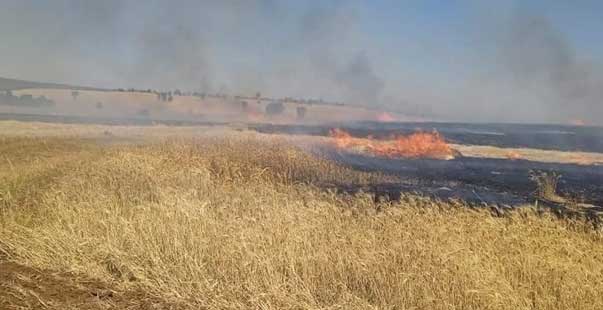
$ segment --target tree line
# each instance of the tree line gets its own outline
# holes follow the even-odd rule
[[[55,105],[54,101],[49,99],[44,96],[35,97],[29,94],[25,94],[18,96],[14,95],[10,90],[0,94],[0,104],[5,105],[13,106],[30,107],[50,107]]]

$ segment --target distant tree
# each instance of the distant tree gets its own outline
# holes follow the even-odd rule
[[[303,120],[305,118],[307,111],[307,109],[305,107],[299,106],[296,109],[297,115],[297,119],[299,120]]]
[[[285,111],[285,107],[283,103],[279,101],[275,101],[268,104],[265,109],[265,113],[272,116],[281,114]]]
[[[173,99],[173,97],[170,93],[167,99],[168,102],[171,102]]]
[[[174,92],[174,96],[181,96],[182,94],[180,90],[178,89],[177,88]]]
[[[76,101],[78,96],[79,96],[80,92],[79,94],[79,91],[75,90],[77,91],[72,91],[71,95],[72,95],[74,101]]]
[[[36,99],[37,103],[42,106],[53,106],[55,104],[54,101],[51,100],[42,95]]]
[[[260,92],[256,92],[256,93],[255,97],[258,99],[261,98],[261,93]]]
[[[97,102],[96,104],[96,108],[99,109],[103,109],[103,103],[101,102]]]
[[[248,109],[248,102],[246,101],[242,101],[240,102],[241,108],[244,112],[245,111]]]

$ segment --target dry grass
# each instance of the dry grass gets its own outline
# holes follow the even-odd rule
[[[358,120],[376,120],[379,112],[359,106],[311,105],[302,105],[291,102],[285,102],[286,109],[280,117],[266,117],[264,113],[266,106],[271,100],[264,100],[259,103],[255,100],[245,99],[248,104],[248,111],[253,113],[249,115],[241,113],[240,100],[207,97],[203,99],[191,96],[175,96],[171,102],[159,102],[155,94],[130,92],[100,91],[88,91],[80,90],[76,101],[72,96],[72,90],[54,89],[25,89],[13,92],[16,96],[28,94],[36,97],[43,96],[55,101],[56,105],[53,110],[61,114],[102,117],[137,117],[141,110],[148,110],[151,117],[160,118],[189,117],[194,116],[200,119],[239,121],[265,121],[279,123],[296,123],[296,108],[301,105],[308,110],[304,121],[311,122],[342,122]],[[29,109],[0,106],[0,112],[19,113],[40,113],[40,109],[33,108]],[[418,119],[391,112],[397,119],[410,121]],[[96,108],[97,102],[103,102],[103,109]]]
[[[138,145],[97,146],[81,139],[3,138],[0,142],[0,257],[28,266],[76,274],[114,285],[120,291],[142,290],[149,296],[192,308],[225,309],[603,309],[603,241],[600,235],[578,222],[563,221],[527,210],[500,219],[459,204],[445,204],[407,195],[398,203],[381,205],[379,213],[371,196],[344,197],[321,190],[311,184],[335,182],[373,182],[383,180],[384,176],[353,171],[274,141],[265,141],[253,135],[240,134]]]
[[[536,183],[537,187],[537,195],[541,198],[550,201],[558,203],[567,203],[568,201],[564,198],[558,195],[557,190],[558,183],[561,175],[553,171],[530,171],[530,178]]]
[[[466,145],[452,144],[452,148],[459,151],[463,156],[481,158],[491,158],[523,160],[550,163],[561,163],[583,165],[599,165],[603,164],[603,153],[569,151],[547,150],[528,148],[505,148],[492,146],[474,145]]]

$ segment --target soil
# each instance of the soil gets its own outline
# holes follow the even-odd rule
[[[0,261],[0,309],[141,309],[182,309],[179,306],[147,295],[144,291],[140,290],[125,292],[120,292],[109,284],[68,273],[36,269],[7,261]]]

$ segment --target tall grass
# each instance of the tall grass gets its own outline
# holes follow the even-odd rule
[[[343,196],[321,190],[315,184],[350,182],[361,183],[379,182],[389,178],[383,175],[357,172],[311,156],[295,148],[244,135],[219,138],[188,139],[140,146],[126,145],[100,147],[72,139],[13,138],[2,140],[0,199],[0,257],[43,269],[72,272],[111,283],[121,290],[141,289],[151,295],[193,308],[226,309],[603,309],[603,241],[600,235],[577,222],[562,221],[527,210],[497,219],[485,211],[466,208],[460,203],[443,203],[415,196],[404,196],[400,202],[377,205],[369,195]],[[20,155],[27,148],[28,156]]]

